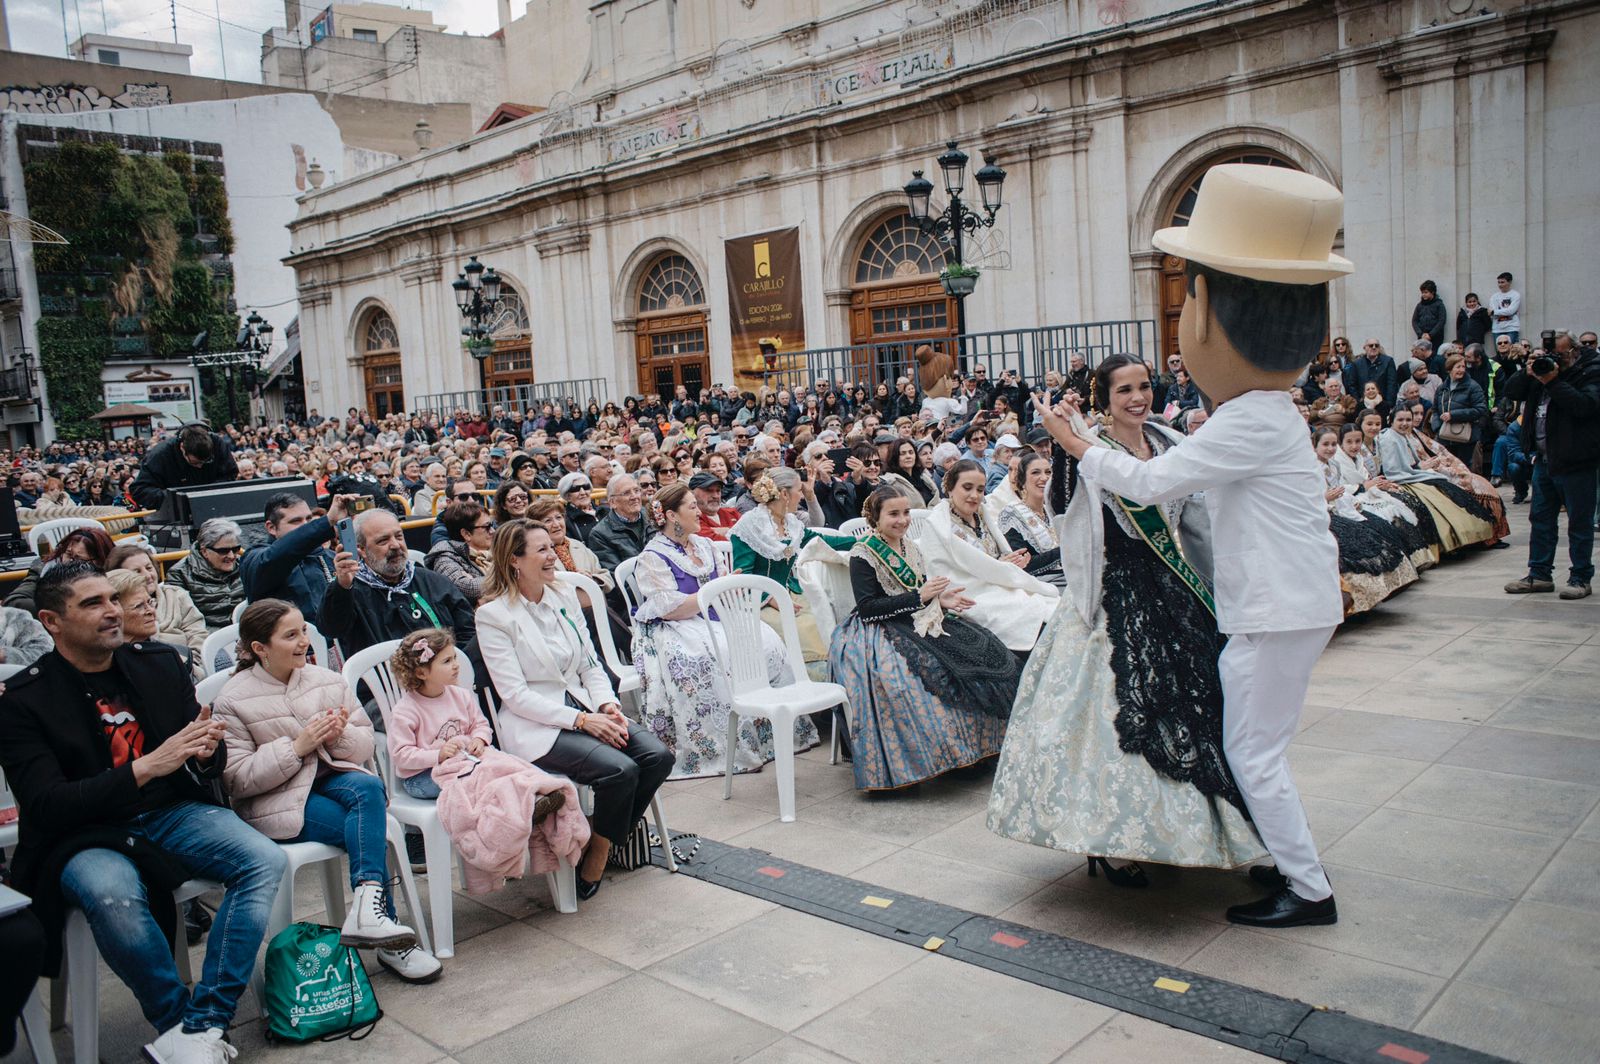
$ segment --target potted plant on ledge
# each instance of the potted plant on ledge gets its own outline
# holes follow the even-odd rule
[[[974,291],[980,271],[976,268],[959,262],[947,264],[939,275],[943,288],[949,296],[959,297],[969,295]]]

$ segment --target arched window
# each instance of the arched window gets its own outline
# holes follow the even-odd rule
[[[937,241],[913,222],[908,212],[887,218],[868,235],[857,258],[855,284],[865,284],[888,281],[899,281],[912,277],[938,275],[944,263],[945,256]]]
[[[924,342],[938,347],[956,333],[957,312],[955,302],[943,289],[937,276],[947,260],[938,240],[918,227],[907,211],[885,217],[865,235],[856,258],[850,306],[851,345],[873,345],[852,352],[854,379],[873,384],[884,378],[890,382],[909,365],[914,348]]]
[[[368,412],[379,418],[404,411],[404,385],[399,333],[391,316],[381,308],[370,311],[359,333],[363,356],[363,364]]]
[[[686,308],[703,306],[705,302],[703,287],[697,272],[686,257],[676,254],[667,254],[656,260],[644,277],[640,287],[637,312],[644,314],[681,311]]]
[[[636,337],[636,355],[640,392],[657,394],[670,401],[681,386],[694,399],[709,382],[709,352],[705,295],[702,281],[692,262],[682,254],[668,252],[655,259],[644,273],[637,292],[638,323]]]
[[[380,352],[398,352],[400,346],[398,332],[392,319],[387,313],[381,310],[376,310],[369,316],[364,335],[364,350],[369,353]]]
[[[1262,151],[1224,155],[1208,160],[1189,175],[1189,179],[1170,213],[1166,226],[1188,226],[1201,183],[1206,171],[1217,165],[1236,163],[1276,166],[1292,169],[1300,169],[1296,164],[1275,153]]]
[[[1300,169],[1298,165],[1283,156],[1265,149],[1239,150],[1235,149],[1209,158],[1189,172],[1179,184],[1166,217],[1165,226],[1188,226],[1201,183],[1206,172],[1214,166],[1231,163],[1246,163]],[[1179,353],[1178,323],[1186,296],[1185,260],[1171,255],[1162,255],[1160,272],[1161,340],[1163,358]]]

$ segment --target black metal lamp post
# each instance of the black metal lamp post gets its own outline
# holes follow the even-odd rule
[[[222,368],[224,373],[229,422],[237,424],[236,400],[234,388],[234,368],[239,367],[243,374],[247,389],[253,392],[256,381],[256,371],[269,356],[274,332],[273,326],[253,309],[247,316],[236,338],[235,351],[209,357],[208,362],[214,368]]]
[[[937,160],[949,200],[948,205],[936,215],[930,211],[934,185],[918,170],[913,171],[913,178],[905,187],[911,217],[921,230],[931,234],[949,247],[946,270],[940,275],[945,292],[956,299],[958,344],[965,344],[961,339],[966,333],[965,298],[975,289],[977,274],[964,266],[963,239],[965,233],[974,233],[981,227],[992,227],[1002,203],[1002,188],[1006,173],[996,163],[993,155],[985,154],[985,165],[974,175],[980,191],[983,212],[973,211],[961,197],[965,182],[968,157],[952,139]],[[950,266],[961,267],[952,273]]]
[[[461,328],[462,335],[467,338],[468,349],[478,365],[483,405],[488,408],[487,359],[492,350],[489,323],[499,312],[498,304],[501,280],[495,270],[480,263],[476,256],[471,256],[456,280],[451,284],[457,305],[466,323]]]

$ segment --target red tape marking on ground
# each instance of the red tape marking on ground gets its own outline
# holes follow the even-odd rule
[[[1020,937],[1003,932],[997,932],[991,936],[991,941],[1010,948],[1020,948],[1028,943],[1028,940]]]
[[[758,873],[774,878],[781,878],[786,874],[784,870],[769,866],[756,869]]]
[[[1429,1054],[1391,1043],[1387,1043],[1376,1051],[1379,1055],[1388,1057],[1406,1064],[1425,1064],[1430,1058]]]

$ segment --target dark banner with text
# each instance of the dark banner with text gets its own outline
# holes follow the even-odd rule
[[[798,227],[763,234],[726,240],[725,244],[735,382],[741,388],[757,388],[771,356],[805,349],[799,234]]]

